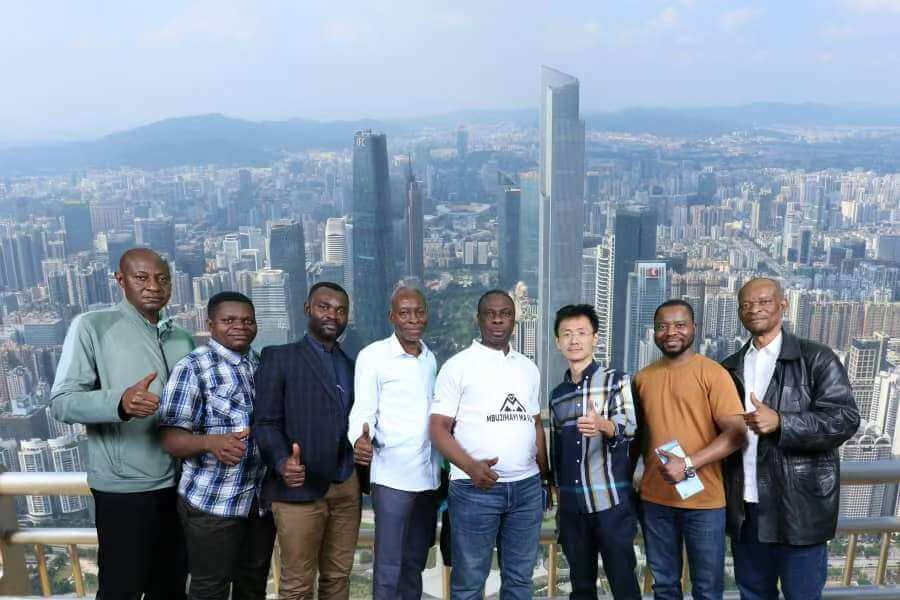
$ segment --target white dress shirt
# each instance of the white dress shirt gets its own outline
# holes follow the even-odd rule
[[[751,401],[751,391],[761,403],[765,396],[776,367],[777,361],[782,345],[782,334],[780,331],[776,338],[761,349],[757,349],[752,340],[749,345],[744,357],[743,375],[745,392],[744,404],[746,412],[752,412],[756,410]],[[757,459],[758,435],[748,428],[746,445],[743,449],[744,502],[758,503],[757,470]]]
[[[492,469],[498,473],[500,482],[514,482],[538,474],[535,417],[540,414],[540,374],[534,362],[523,355],[510,349],[508,353],[486,347],[476,340],[470,347],[458,353],[444,364],[437,379],[432,413],[455,418],[454,437],[466,452],[476,460],[498,458],[498,462]],[[468,475],[456,466],[451,466],[451,479],[469,479]]]
[[[370,474],[371,482],[395,489],[412,492],[437,489],[440,482],[440,455],[432,449],[428,429],[436,372],[436,362],[433,354],[422,341],[418,357],[406,353],[395,334],[364,347],[356,359],[354,387],[355,399],[349,417],[348,438],[353,445],[362,433],[364,423],[368,423],[374,449]]]

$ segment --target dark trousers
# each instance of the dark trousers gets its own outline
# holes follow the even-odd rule
[[[189,505],[179,498],[178,509],[184,528],[191,574],[189,596],[190,600],[227,600],[229,596],[233,600],[264,600],[266,596],[266,587],[275,537],[275,526],[271,513],[260,516],[255,500],[247,518],[218,516],[203,512]]]
[[[408,492],[380,485],[373,484],[371,494],[375,517],[375,532],[373,596],[376,600],[419,600],[422,595],[422,572],[425,567],[429,549],[434,543],[437,515],[437,495],[435,491]]]
[[[559,540],[570,568],[570,577],[572,592],[569,597],[573,600],[597,599],[598,553],[602,559],[604,569],[613,597],[617,600],[627,599],[632,600],[641,598],[640,587],[635,573],[636,559],[633,545],[637,530],[637,519],[633,502],[626,500],[617,506],[595,513],[586,514],[573,511],[559,511]]]
[[[187,572],[187,560],[183,534],[176,510],[177,493],[174,487],[155,491],[134,493],[111,493],[92,489],[96,510],[96,526],[99,544],[98,556],[99,576],[98,600],[139,600],[143,593],[146,600],[184,600]]]
[[[821,598],[827,575],[827,547],[826,543],[804,546],[758,542],[758,503],[745,503],[745,518],[739,540],[731,540],[736,580],[742,600],[775,600],[779,598],[778,581],[781,585],[781,592],[786,600],[816,600]]]

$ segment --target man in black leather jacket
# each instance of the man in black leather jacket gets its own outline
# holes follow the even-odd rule
[[[742,453],[731,454],[726,464],[727,528],[731,537],[737,583],[743,600],[778,599],[778,582],[786,600],[819,598],[825,584],[827,567],[827,541],[835,535],[839,500],[839,447],[857,431],[859,416],[844,366],[828,347],[781,331],[787,302],[779,282],[766,278],[756,278],[744,285],[739,292],[739,312],[741,321],[753,337],[741,350],[725,359],[722,364],[731,374],[745,402],[748,439]]]

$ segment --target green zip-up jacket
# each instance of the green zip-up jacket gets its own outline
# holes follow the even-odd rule
[[[112,308],[84,313],[74,319],[67,333],[52,389],[52,415],[59,421],[69,424],[83,423],[88,432],[87,459],[88,482],[91,488],[107,492],[129,493],[155,490],[175,486],[175,461],[161,447],[158,426],[158,415],[124,421],[119,416],[119,404],[125,390],[152,372],[158,375],[149,387],[151,392],[160,396],[166,384],[171,367],[194,348],[191,334],[164,319],[155,325],[146,320],[126,299]]]

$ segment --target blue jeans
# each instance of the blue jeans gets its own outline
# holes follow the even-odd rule
[[[725,509],[687,509],[670,507],[644,501],[642,523],[648,564],[654,579],[653,589],[656,600],[682,600],[681,577],[683,566],[682,546],[686,547],[691,583],[691,592],[693,600],[722,600],[724,591],[725,515]]]
[[[540,528],[543,514],[542,491],[538,475],[520,481],[496,484],[488,490],[477,489],[468,479],[451,481],[449,491],[449,509],[451,525],[452,553],[451,596],[452,600],[481,600],[485,582],[490,571],[493,548],[497,542],[501,576],[501,600],[529,600],[533,597],[532,590],[533,571],[539,548]]]
[[[780,579],[781,591],[786,600],[816,600],[821,598],[827,575],[827,547],[826,543],[804,546],[758,542],[758,503],[745,503],[745,518],[739,540],[732,540],[732,553],[734,558],[735,576],[742,600],[775,600],[779,598],[778,583]]]

